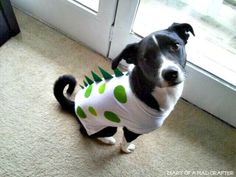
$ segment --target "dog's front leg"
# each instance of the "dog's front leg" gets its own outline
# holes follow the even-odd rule
[[[124,135],[121,145],[121,150],[126,153],[130,153],[134,151],[135,147],[135,145],[131,143],[131,142],[137,138],[140,134],[137,134],[130,131],[125,127],[123,129]]]

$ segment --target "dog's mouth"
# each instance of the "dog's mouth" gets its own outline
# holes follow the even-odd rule
[[[184,74],[183,76],[179,77],[178,77],[175,79],[169,79],[171,80],[161,78],[159,79],[158,80],[157,84],[156,84],[157,86],[162,88],[167,87],[173,87],[178,85],[184,82],[185,78]]]
[[[173,87],[178,85],[184,82],[185,79],[183,77],[182,79],[178,79],[170,81],[163,80],[158,82],[157,85],[158,87],[162,88],[169,87]]]
[[[184,80],[180,81],[168,82],[168,85],[171,86],[175,86],[181,84],[183,81]]]

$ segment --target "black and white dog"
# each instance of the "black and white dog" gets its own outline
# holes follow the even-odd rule
[[[181,95],[183,88],[185,76],[186,55],[185,46],[189,37],[188,31],[194,35],[193,27],[186,23],[180,24],[174,23],[167,29],[155,32],[144,38],[140,42],[127,45],[125,49],[112,61],[112,68],[116,69],[122,59],[134,66],[125,80],[119,79],[107,82],[97,87],[95,83],[88,88],[81,94],[78,93],[74,101],[66,98],[63,93],[65,86],[68,85],[67,93],[72,94],[76,84],[75,77],[68,75],[61,76],[55,83],[54,88],[54,95],[63,108],[78,116],[81,124],[81,133],[93,138],[96,138],[105,143],[113,144],[117,141],[112,137],[116,132],[118,126],[122,126],[124,133],[123,141],[121,144],[121,151],[129,153],[135,149],[135,145],[130,143],[142,134],[152,131],[161,126],[174,107]],[[107,90],[112,90],[111,94],[115,94],[114,98],[107,93],[103,98],[100,94],[104,92],[105,86]],[[91,91],[98,97],[92,108],[93,101],[90,97]],[[93,116],[103,116],[103,118],[94,118],[90,119],[86,114]],[[118,107],[111,107],[112,103],[116,103]],[[124,113],[117,113],[122,109],[124,109]],[[126,87],[121,86],[125,82]],[[97,126],[100,122],[103,126]],[[114,112],[105,111],[110,109]],[[110,106],[105,106],[106,102]],[[99,91],[97,95],[95,90]]]

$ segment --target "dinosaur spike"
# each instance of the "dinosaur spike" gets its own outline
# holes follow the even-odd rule
[[[84,80],[83,83],[84,81],[84,86],[87,87],[88,85]]]
[[[114,77],[102,68],[100,67],[99,67],[99,69],[105,80],[111,79]]]
[[[92,71],[91,72],[95,82],[101,82],[102,80],[97,74]]]
[[[114,68],[114,73],[116,77],[120,77],[124,75],[117,67],[115,70]]]
[[[81,85],[78,85],[83,89],[85,88]]]
[[[86,80],[89,85],[92,85],[94,83],[89,77],[85,75]]]

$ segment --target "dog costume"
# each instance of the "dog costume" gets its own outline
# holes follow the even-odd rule
[[[109,126],[112,127],[125,127],[131,131],[135,133],[140,134],[148,133],[160,127],[163,123],[172,110],[164,111],[158,111],[153,109],[149,107],[135,96],[130,87],[130,85],[128,73],[123,73],[118,69],[114,70],[115,75],[112,75],[103,69],[99,67],[99,69],[104,78],[99,77],[95,72],[91,71],[94,81],[89,78],[90,77],[85,76],[86,80],[84,83],[85,87],[80,85],[82,89],[76,94],[75,101],[75,110],[76,114],[80,120],[89,135],[91,135]]]

